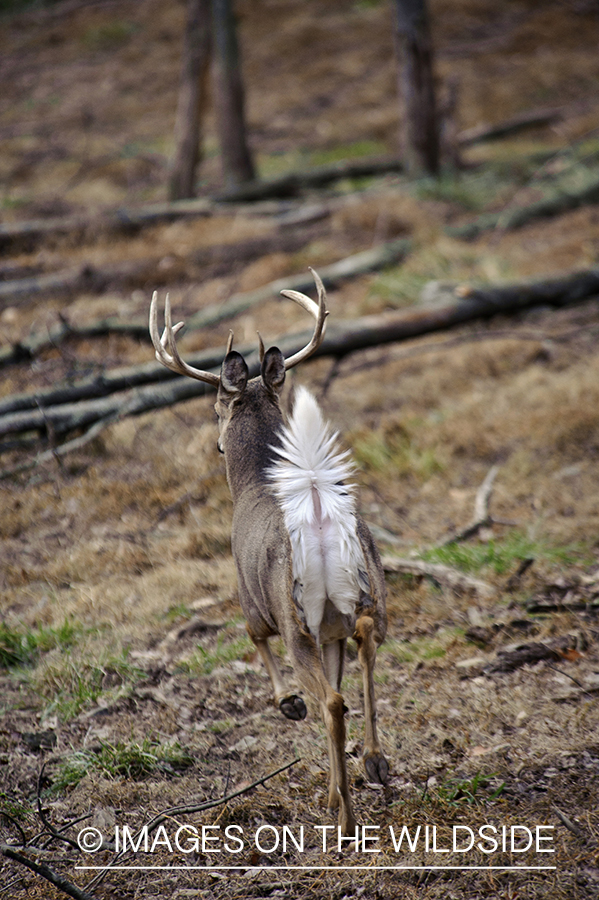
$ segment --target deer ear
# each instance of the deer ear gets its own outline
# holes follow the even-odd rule
[[[276,395],[280,393],[283,387],[285,380],[285,361],[282,353],[278,348],[272,347],[265,353],[261,368],[261,374],[262,380],[267,390]]]
[[[245,390],[249,375],[248,368],[242,356],[236,351],[230,351],[224,359],[221,369],[219,394],[222,391],[233,396],[242,394]]]

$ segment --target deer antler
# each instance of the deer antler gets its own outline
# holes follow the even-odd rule
[[[326,307],[326,293],[323,283],[316,271],[310,268],[316,284],[318,295],[318,304],[304,294],[293,290],[281,290],[282,295],[296,302],[314,317],[316,324],[311,340],[304,348],[285,360],[285,370],[290,369],[314,353],[323,341],[326,331],[326,319],[329,313]]]
[[[150,310],[150,321],[149,325],[151,338],[155,349],[156,359],[164,365],[179,374],[188,376],[218,387],[220,382],[219,376],[211,372],[200,370],[190,366],[181,359],[176,343],[176,335],[185,324],[181,322],[172,326],[170,299],[167,293],[165,301],[165,327],[162,337],[159,336],[158,325],[158,295],[155,290],[152,298]]]
[[[194,368],[183,361],[176,346],[176,336],[185,323],[180,322],[173,326],[172,321],[170,299],[167,293],[165,301],[165,325],[163,335],[159,336],[158,323],[158,295],[155,291],[151,302],[149,328],[151,337],[155,350],[156,359],[164,365],[179,374],[188,376],[218,387],[220,382],[220,377],[214,373]],[[310,269],[315,280],[318,294],[318,304],[303,293],[292,290],[282,290],[281,294],[297,303],[315,318],[315,327],[311,340],[304,348],[285,360],[285,370],[289,369],[310,356],[322,343],[326,330],[326,318],[329,314],[326,308],[326,293],[321,279],[314,270]],[[230,332],[226,353],[232,349],[233,332]],[[261,359],[265,348],[260,337]]]

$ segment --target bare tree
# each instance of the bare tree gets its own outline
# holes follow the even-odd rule
[[[213,74],[216,112],[225,183],[228,189],[255,179],[255,170],[247,142],[244,109],[244,94],[233,4],[232,0],[212,0],[214,54],[213,65]]]
[[[433,55],[427,4],[427,0],[395,0],[396,22],[395,43],[398,66],[398,76],[399,92],[403,102],[403,113],[402,150],[409,170],[414,173],[421,172],[436,174],[439,168],[440,156],[439,126],[436,106],[433,67]]]
[[[201,147],[200,142],[202,118],[207,102],[208,75],[211,43],[211,0],[188,0],[188,9],[184,40],[182,68],[175,127],[175,151],[171,162],[169,184],[169,199],[174,200],[192,198],[195,194],[195,178],[197,167],[201,159]]]

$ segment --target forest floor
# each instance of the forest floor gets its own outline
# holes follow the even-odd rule
[[[361,680],[356,652],[350,648],[344,682],[350,776],[358,821],[378,840],[339,852],[333,830],[323,851],[322,827],[337,824],[326,811],[327,747],[316,701],[307,696],[308,719],[289,722],[273,707],[268,679],[244,630],[229,542],[232,509],[210,396],[118,422],[81,449],[0,482],[0,845],[26,838],[42,851],[27,858],[46,865],[99,900],[172,897],[409,898],[591,898],[599,893],[599,296],[556,310],[547,305],[412,340],[304,364],[289,379],[312,389],[358,463],[359,505],[384,554],[438,561],[486,582],[487,589],[456,592],[428,578],[388,575],[389,636],[378,652],[376,674],[380,733],[391,776],[385,789],[367,783],[361,764]],[[211,214],[116,234],[100,228],[25,244],[0,260],[0,280],[139,260],[145,267],[124,284],[1,301],[0,342],[11,345],[66,320],[79,327],[109,316],[144,319],[153,287],[168,288],[177,318],[282,277],[320,267],[399,236],[412,246],[402,265],[344,282],[327,294],[331,322],[415,305],[430,280],[467,286],[533,280],[598,266],[599,209],[595,203],[512,230],[496,228],[467,243],[445,229],[595,179],[599,168],[599,17],[596,3],[516,2],[491,7],[482,0],[439,0],[431,4],[440,83],[458,82],[457,131],[541,107],[560,109],[560,119],[510,138],[462,149],[464,167],[433,180],[395,175],[342,182],[283,201],[214,206]],[[115,0],[86,4],[67,1],[5,16],[0,41],[0,205],[4,223],[103,211],[165,200],[185,4]],[[239,2],[251,143],[263,177],[343,159],[394,153],[398,122],[389,3],[322,0]],[[148,341],[112,334],[68,341],[2,370],[0,398],[151,360]],[[147,853],[128,851],[104,877],[77,867],[109,864],[112,851],[84,852],[55,838],[44,851],[38,794],[47,820],[73,840],[83,828],[96,828],[108,841],[127,826],[134,835],[167,807],[200,805],[240,790],[295,760],[291,767],[252,790],[204,812],[170,814]],[[273,299],[234,320],[237,344],[305,328],[305,312]],[[2,860],[0,897],[64,897],[63,891],[16,861]],[[438,548],[444,537],[471,522],[477,491],[493,466],[497,467],[487,525],[467,540]],[[211,113],[206,124],[201,194],[219,189],[218,150]],[[181,337],[182,353],[225,345],[229,322]],[[281,250],[284,216],[317,204],[323,215],[296,229]],[[522,644],[550,650],[537,663],[507,665]],[[20,463],[26,451],[0,445],[3,469]],[[249,259],[235,249],[258,238],[266,249]],[[497,848],[478,834],[484,824],[497,829]],[[405,825],[415,846],[393,847]],[[290,680],[282,643],[273,642]],[[180,868],[238,866],[235,871]],[[204,847],[192,841],[205,825]]]

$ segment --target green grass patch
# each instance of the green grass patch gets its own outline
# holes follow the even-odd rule
[[[213,649],[206,649],[199,644],[191,658],[185,662],[183,669],[191,675],[208,675],[216,668],[236,660],[240,660],[254,654],[255,646],[249,637],[245,636],[229,641],[223,636],[219,635],[216,645]]]
[[[488,789],[491,783],[496,777],[496,773],[486,775],[478,771],[471,779],[449,779],[432,789],[433,793],[439,801],[445,805],[456,807],[464,805],[475,805],[492,802],[500,796],[505,786],[505,782],[501,784],[490,793]]]
[[[31,813],[31,809],[25,806],[21,803],[8,796],[4,792],[0,792],[0,820],[3,813],[4,815],[18,821],[24,821],[28,819]]]
[[[129,662],[126,649],[117,655],[103,653],[96,659],[91,658],[91,653],[79,653],[75,655],[69,650],[50,658],[46,658],[32,674],[30,680],[33,687],[47,702],[44,711],[45,716],[55,714],[63,721],[71,719],[82,711],[94,705],[103,694],[107,701],[126,690],[132,683],[144,677],[143,671]]]
[[[397,423],[393,423],[381,431],[359,433],[351,437],[354,458],[368,473],[397,478],[412,475],[425,482],[434,474],[443,470],[443,466],[437,456],[435,448],[422,446],[413,432],[414,428]]]
[[[235,725],[234,720],[228,719],[222,719],[218,720],[215,720],[207,724],[207,730],[214,734],[221,734],[230,731]]]
[[[0,668],[8,669],[15,668],[25,668],[33,666],[38,662],[41,654],[46,653],[57,648],[71,648],[79,638],[82,632],[81,626],[77,625],[70,620],[65,619],[64,623],[60,626],[25,630],[11,627],[4,622],[0,623]]]
[[[287,152],[258,156],[258,167],[262,178],[272,178],[293,171],[328,165],[346,160],[355,160],[376,156],[388,155],[389,149],[385,143],[369,140],[361,140],[346,144],[340,144],[333,147],[314,150],[300,148]]]
[[[318,166],[327,165],[346,160],[356,160],[369,157],[385,155],[388,151],[386,143],[369,140],[361,140],[348,144],[344,144],[329,148],[312,151],[310,154],[310,162],[312,166]]]
[[[484,543],[455,543],[423,552],[420,557],[427,561],[443,563],[468,573],[476,572],[485,568],[490,569],[498,575],[504,574],[514,569],[517,564],[529,558],[555,564],[571,565],[582,560],[584,556],[584,549],[577,544],[566,547],[553,547],[545,542],[532,539],[522,532],[515,530],[501,539],[493,539]]]
[[[376,277],[371,284],[367,295],[360,311],[364,314],[379,311],[381,300],[387,308],[402,308],[418,303],[423,286],[430,280],[430,276],[414,272],[407,271],[401,266],[389,269]]]
[[[145,738],[142,742],[133,741],[114,744],[102,743],[98,750],[82,750],[74,753],[61,762],[52,786],[52,793],[60,793],[78,784],[86,774],[91,773],[114,779],[141,780],[157,772],[174,776],[195,763],[193,757],[176,742],[172,744],[162,744],[153,738]]]
[[[508,177],[507,171],[501,171],[492,165],[469,172],[451,172],[445,173],[435,178],[430,177],[419,179],[413,183],[413,189],[417,197],[424,200],[435,200],[447,202],[461,206],[464,210],[473,211],[481,211],[493,204],[506,198],[506,192],[509,188],[513,188],[513,183]]]
[[[442,630],[434,636],[424,636],[409,640],[387,640],[379,652],[390,656],[396,663],[406,664],[443,658],[446,654],[448,647],[459,637],[464,635],[461,629]]]

